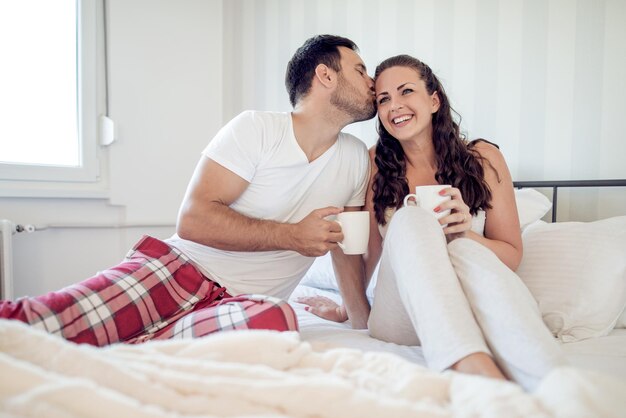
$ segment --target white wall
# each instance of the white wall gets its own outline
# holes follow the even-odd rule
[[[49,224],[71,223],[134,224],[134,228],[53,228],[27,235],[14,236],[16,295],[43,293],[77,281],[118,262],[143,232],[166,238],[173,232],[176,215],[185,187],[203,147],[223,123],[244,109],[290,110],[283,83],[285,66],[293,51],[309,36],[319,33],[341,34],[355,40],[371,73],[381,60],[397,53],[409,53],[426,61],[441,78],[469,136],[487,138],[499,144],[517,180],[605,178],[626,178],[626,167],[621,161],[626,152],[622,125],[626,107],[626,2],[617,0],[365,0],[110,0],[108,18],[110,115],[118,125],[118,141],[109,148],[110,199],[0,199],[0,216],[20,223]],[[626,213],[626,191],[616,190],[563,192],[559,219],[590,219]],[[347,128],[371,146],[376,138],[372,120]]]
[[[110,115],[116,122],[119,129],[119,140],[110,149],[113,165],[110,172],[111,184],[111,204],[125,206],[127,223],[174,221],[188,181],[203,149],[221,125],[222,117],[222,65],[222,2],[217,0],[186,0],[182,1],[162,0],[109,1],[109,49]]]
[[[108,148],[110,199],[0,199],[0,218],[37,225],[139,225],[131,228],[50,228],[30,234],[14,235],[14,271],[16,296],[50,291],[93,275],[97,271],[118,263],[142,234],[149,234],[163,238],[173,234],[178,209],[189,179],[203,149],[222,123],[222,0],[108,0],[109,115],[116,121],[118,140]]]

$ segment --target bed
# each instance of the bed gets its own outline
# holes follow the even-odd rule
[[[552,208],[550,201],[531,187],[545,187],[517,183],[522,188],[516,193],[526,251],[519,272],[538,302],[546,323],[562,344],[572,365],[552,371],[533,393],[526,393],[517,384],[450,372],[438,373],[425,369],[420,347],[400,346],[371,338],[365,330],[352,330],[349,325],[325,321],[304,310],[301,304],[291,302],[299,317],[300,333],[278,333],[267,331],[224,332],[198,340],[152,342],[135,346],[119,344],[103,348],[72,344],[16,322],[0,320],[0,416],[65,417],[105,416],[154,417],[202,416],[207,417],[362,417],[626,417],[626,260],[626,215],[593,222],[545,222],[540,219]],[[328,257],[319,257],[291,297],[318,294],[340,301]],[[611,186],[626,186],[625,180]]]

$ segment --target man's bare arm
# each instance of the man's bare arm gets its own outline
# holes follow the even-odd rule
[[[179,212],[177,227],[177,233],[182,238],[219,249],[237,251],[293,250],[308,256],[319,256],[337,247],[336,242],[342,239],[342,235],[336,223],[325,220],[324,217],[341,212],[341,208],[329,207],[315,210],[297,224],[290,224],[250,218],[235,211],[229,207],[246,189],[250,185],[247,181],[210,159],[203,156],[196,167]]]

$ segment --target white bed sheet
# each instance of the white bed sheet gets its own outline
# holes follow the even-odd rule
[[[290,301],[298,316],[301,338],[315,346],[328,347],[344,347],[355,348],[365,351],[378,351],[394,353],[408,360],[421,365],[426,365],[420,346],[403,346],[378,340],[369,336],[367,330],[353,330],[349,323],[336,323],[324,320],[305,310],[302,304],[295,302],[296,297],[318,295],[325,296],[339,303],[342,299],[336,291],[319,289],[312,287],[301,285],[295,289]],[[563,348],[571,365],[585,369],[602,372],[618,378],[626,382],[626,329],[615,329],[608,336],[563,344]]]
[[[296,312],[298,317],[301,339],[321,348],[330,347],[343,347],[359,349],[365,351],[371,351],[388,352],[396,354],[415,363],[425,366],[425,361],[420,347],[409,347],[386,342],[370,337],[367,330],[353,330],[348,322],[340,323],[325,320],[305,310],[302,304],[295,302],[296,297],[318,295],[325,296],[340,303],[341,297],[337,292],[329,290],[323,290],[307,286],[299,285],[291,296],[290,304]]]
[[[614,329],[610,334],[604,337],[594,338],[571,343],[566,343],[562,345],[568,359],[572,365],[591,370],[603,372],[619,378],[626,382],[626,329]]]

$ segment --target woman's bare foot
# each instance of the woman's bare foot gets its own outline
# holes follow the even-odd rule
[[[460,360],[451,366],[451,369],[459,372],[471,374],[476,374],[498,379],[506,380],[506,378],[494,361],[492,357],[485,353],[473,353]]]

